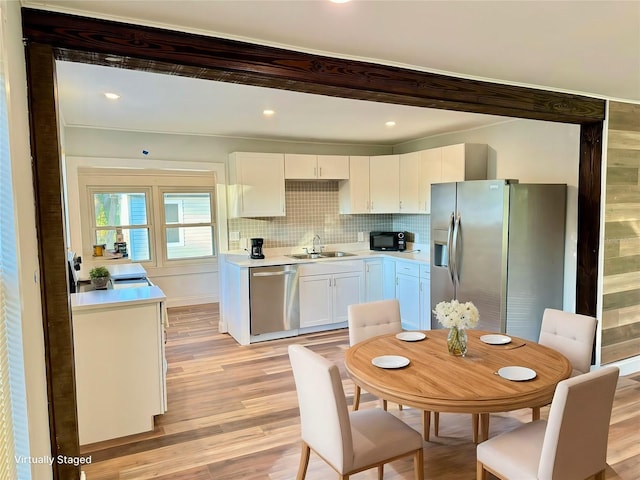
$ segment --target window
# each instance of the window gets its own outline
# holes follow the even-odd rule
[[[190,258],[211,257],[214,253],[214,227],[212,223],[212,196],[210,192],[163,192],[163,198],[164,210],[165,214],[163,227],[165,232],[166,250],[167,260],[172,260]]]
[[[80,213],[82,226],[83,248],[85,255],[92,253],[94,245],[105,245],[108,252],[120,248],[119,242],[124,242],[123,248],[132,261],[143,262],[152,267],[170,266],[214,260],[216,255],[215,236],[215,178],[211,175],[180,172],[106,169],[85,168],[79,172],[80,188],[87,192],[87,204],[80,203]]]
[[[118,241],[126,241],[128,257],[135,261],[147,261],[151,260],[150,251],[150,239],[149,230],[151,226],[148,220],[147,194],[145,191],[125,192],[103,191],[92,189],[93,206],[94,210],[93,221],[93,237],[95,244],[103,244],[110,248]],[[122,239],[118,239],[121,233]]]

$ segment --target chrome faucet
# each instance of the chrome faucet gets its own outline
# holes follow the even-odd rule
[[[321,253],[322,246],[319,245],[321,239],[320,239],[319,235],[316,234],[313,238],[312,243],[312,253]],[[321,250],[317,250],[316,243],[316,239],[318,243],[318,248]]]

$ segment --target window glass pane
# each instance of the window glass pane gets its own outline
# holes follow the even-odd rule
[[[166,229],[167,259],[181,259],[195,257],[214,256],[213,231],[213,227],[209,226],[200,226],[196,227],[171,227]],[[177,239],[177,242],[172,241]]]
[[[194,223],[211,223],[211,202],[210,193],[202,192],[198,193],[164,193],[165,214],[166,224],[175,223],[187,224]]]
[[[94,207],[96,226],[100,227],[107,226],[147,225],[147,211],[145,194],[140,192],[126,193],[113,193],[96,193],[93,195],[94,199]]]
[[[127,245],[127,251],[129,258],[133,261],[150,261],[149,232],[147,228],[122,228],[123,240]],[[114,250],[114,243],[116,239],[116,229],[102,229],[96,231],[96,244],[105,244],[107,249]]]

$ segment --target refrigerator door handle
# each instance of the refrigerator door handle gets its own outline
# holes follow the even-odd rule
[[[453,242],[452,240],[453,251],[452,255],[454,259],[453,265],[454,277],[454,284],[459,285],[460,281],[460,277],[458,267],[460,254],[458,252],[458,240],[460,225],[461,217],[458,212],[455,222],[453,230]]]
[[[452,284],[456,285],[454,279],[454,274],[452,262],[454,256],[452,254],[453,239],[454,223],[454,212],[451,212],[447,236],[447,266],[449,274]]]

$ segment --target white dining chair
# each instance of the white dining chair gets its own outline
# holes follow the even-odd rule
[[[379,409],[368,409],[349,413],[338,367],[333,363],[302,345],[290,345],[288,349],[298,396],[301,424],[302,450],[297,480],[305,479],[311,450],[315,452],[337,472],[339,480],[347,480],[350,475],[378,466],[378,479],[382,480],[384,473],[384,464],[402,457],[413,455],[414,461],[414,477],[418,480],[424,480],[423,442],[420,434],[390,413]]]
[[[390,299],[358,304],[353,304],[348,306],[348,323],[349,341],[351,346],[373,337],[386,334],[397,333],[402,331],[399,303],[397,299]],[[358,410],[361,396],[361,386],[355,385],[353,404],[353,411]],[[382,399],[383,409],[387,410],[387,401]]]
[[[595,476],[596,480],[605,480],[606,458],[609,426],[613,401],[619,372],[618,367],[607,367],[564,380],[558,383],[552,401],[548,420],[539,420],[522,425],[511,431],[497,436],[477,445],[477,480],[486,480],[488,471],[502,480],[581,480]]]
[[[564,355],[570,362],[572,366],[572,377],[589,372],[597,323],[596,318],[589,316],[567,312],[555,309],[548,308],[544,310],[538,343],[553,349]],[[532,420],[540,419],[540,407],[534,407],[532,411]]]
[[[561,353],[570,361],[572,368],[572,377],[586,373],[590,370],[592,352],[597,324],[597,319],[593,317],[554,309],[546,308],[543,315],[538,343]],[[541,407],[532,407],[532,421],[539,420]],[[474,426],[477,421],[474,417]]]

